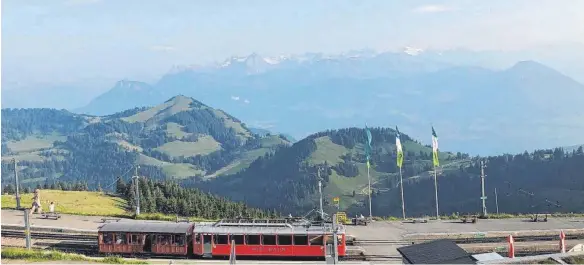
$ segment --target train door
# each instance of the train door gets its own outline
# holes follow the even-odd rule
[[[207,256],[211,257],[212,255],[212,235],[210,234],[203,234],[203,256]]]
[[[147,234],[145,239],[144,250],[146,252],[152,252],[153,236],[152,234]]]

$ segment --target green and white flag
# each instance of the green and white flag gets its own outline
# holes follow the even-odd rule
[[[367,141],[365,147],[366,156],[367,162],[367,167],[370,168],[370,161],[369,163],[372,148],[371,146],[372,140],[372,136],[370,131],[366,126],[366,131]]]
[[[400,138],[400,134],[398,129],[396,125],[396,139],[397,157],[397,166],[401,168],[403,163],[403,152],[401,143]]]
[[[433,163],[435,167],[438,167],[439,165],[438,152],[438,137],[432,125],[432,139],[433,157]]]

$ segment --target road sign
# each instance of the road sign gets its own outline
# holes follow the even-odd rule
[[[334,197],[333,200],[334,203],[339,203],[340,202],[340,198],[338,197]]]

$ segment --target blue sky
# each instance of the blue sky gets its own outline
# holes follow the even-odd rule
[[[562,42],[584,42],[584,1],[491,0],[487,1],[402,1],[296,0],[290,1],[244,0],[168,0],[162,1],[134,0],[2,0],[2,62],[3,78],[10,82],[69,82],[87,79],[138,79],[149,81],[169,70],[172,65],[205,63],[213,61],[221,61],[227,57],[255,52],[265,55],[272,55],[309,52],[337,53],[354,49],[370,48],[378,50],[398,49],[404,46],[427,48],[520,49],[530,46]]]

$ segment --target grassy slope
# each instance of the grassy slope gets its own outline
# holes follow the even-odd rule
[[[179,112],[189,110],[192,99],[182,96],[178,96],[164,103],[148,109],[144,111],[140,112],[128,117],[122,118],[122,120],[129,122],[145,122],[153,119],[157,121],[167,117],[171,116]]]
[[[7,146],[14,155],[2,156],[2,160],[9,160],[16,159],[20,161],[41,161],[46,160],[49,158],[40,155],[41,150],[54,150],[54,142],[66,140],[66,137],[61,135],[33,135],[25,138],[25,139],[18,141],[8,141]],[[62,156],[57,156],[56,159],[62,159]]]
[[[207,135],[203,135],[198,138],[196,142],[192,142],[176,141],[166,143],[159,147],[154,149],[165,153],[169,155],[169,156],[178,157],[182,156],[187,157],[199,155],[205,155],[221,149],[220,143],[215,140],[212,136]]]
[[[344,210],[355,204],[367,204],[368,184],[367,168],[365,163],[355,163],[359,169],[359,175],[355,177],[347,177],[339,175],[334,169],[330,177],[328,185],[324,188],[323,192],[326,202],[332,202],[332,197],[340,197],[340,209]],[[317,164],[326,162],[330,165],[334,165],[343,161],[341,157],[342,155],[350,153],[354,155],[365,152],[362,144],[357,144],[354,148],[350,149],[332,142],[328,136],[324,136],[316,139],[317,149],[308,159],[309,164]],[[371,184],[374,189],[384,192],[391,188],[390,183],[397,183],[398,174],[392,173],[377,172],[374,167],[371,167],[369,173],[371,180]],[[432,149],[428,147],[420,145],[414,142],[408,141],[403,143],[404,149],[418,153],[422,151],[427,153],[431,153]],[[394,143],[377,143],[374,147],[383,149],[386,152],[392,152],[395,148]],[[440,160],[443,161],[452,156],[447,153],[439,153]],[[442,163],[445,170],[452,168],[458,169],[458,164],[453,166]],[[414,177],[422,177],[431,176],[427,172]],[[409,178],[415,176],[404,176],[404,183]],[[356,194],[355,198],[352,195],[354,190]],[[405,160],[409,159],[406,155]],[[424,162],[430,163],[430,160]]]
[[[107,216],[112,215],[122,215],[126,213],[125,206],[127,205],[125,200],[117,197],[108,196],[97,192],[75,191],[41,190],[41,203],[44,210],[48,210],[48,206],[52,200],[55,204],[55,210],[61,213]],[[2,195],[2,208],[16,208],[15,196],[11,195]],[[31,207],[33,194],[31,193],[27,193],[25,194],[21,194],[22,205],[25,207]],[[98,205],[101,207],[94,207]]]
[[[259,157],[264,155],[268,152],[274,147],[278,145],[285,144],[289,144],[289,142],[283,140],[277,136],[272,135],[266,137],[261,140],[261,148],[256,149],[252,150],[239,154],[238,159],[229,165],[217,171],[216,173],[206,176],[206,178],[210,178],[214,177],[218,175],[227,175],[234,174],[247,167],[255,160]]]
[[[215,109],[214,108],[214,112],[216,116],[224,120],[224,124],[229,128],[233,128],[237,134],[241,139],[246,139],[250,137],[251,137],[251,132],[243,127],[242,124],[234,121],[226,115],[223,111]]]
[[[126,208],[127,204],[127,200],[117,197],[98,192],[82,191],[41,190],[41,202],[43,211],[47,211],[51,201],[55,202],[55,210],[60,213],[67,214],[94,216],[112,216],[128,218],[133,218],[133,212],[128,212]],[[175,221],[176,215],[153,214],[143,213],[136,219]],[[1,205],[3,209],[12,209],[16,208],[15,195],[1,195]],[[33,193],[26,194],[21,194],[21,206],[31,208]],[[211,221],[196,217],[187,218],[192,221]],[[94,206],[99,205],[99,207]]]
[[[179,139],[181,139],[185,137],[189,136],[193,133],[188,133],[182,130],[185,127],[173,122],[169,122],[168,124],[167,122],[167,127],[166,132],[169,137],[175,137]]]

